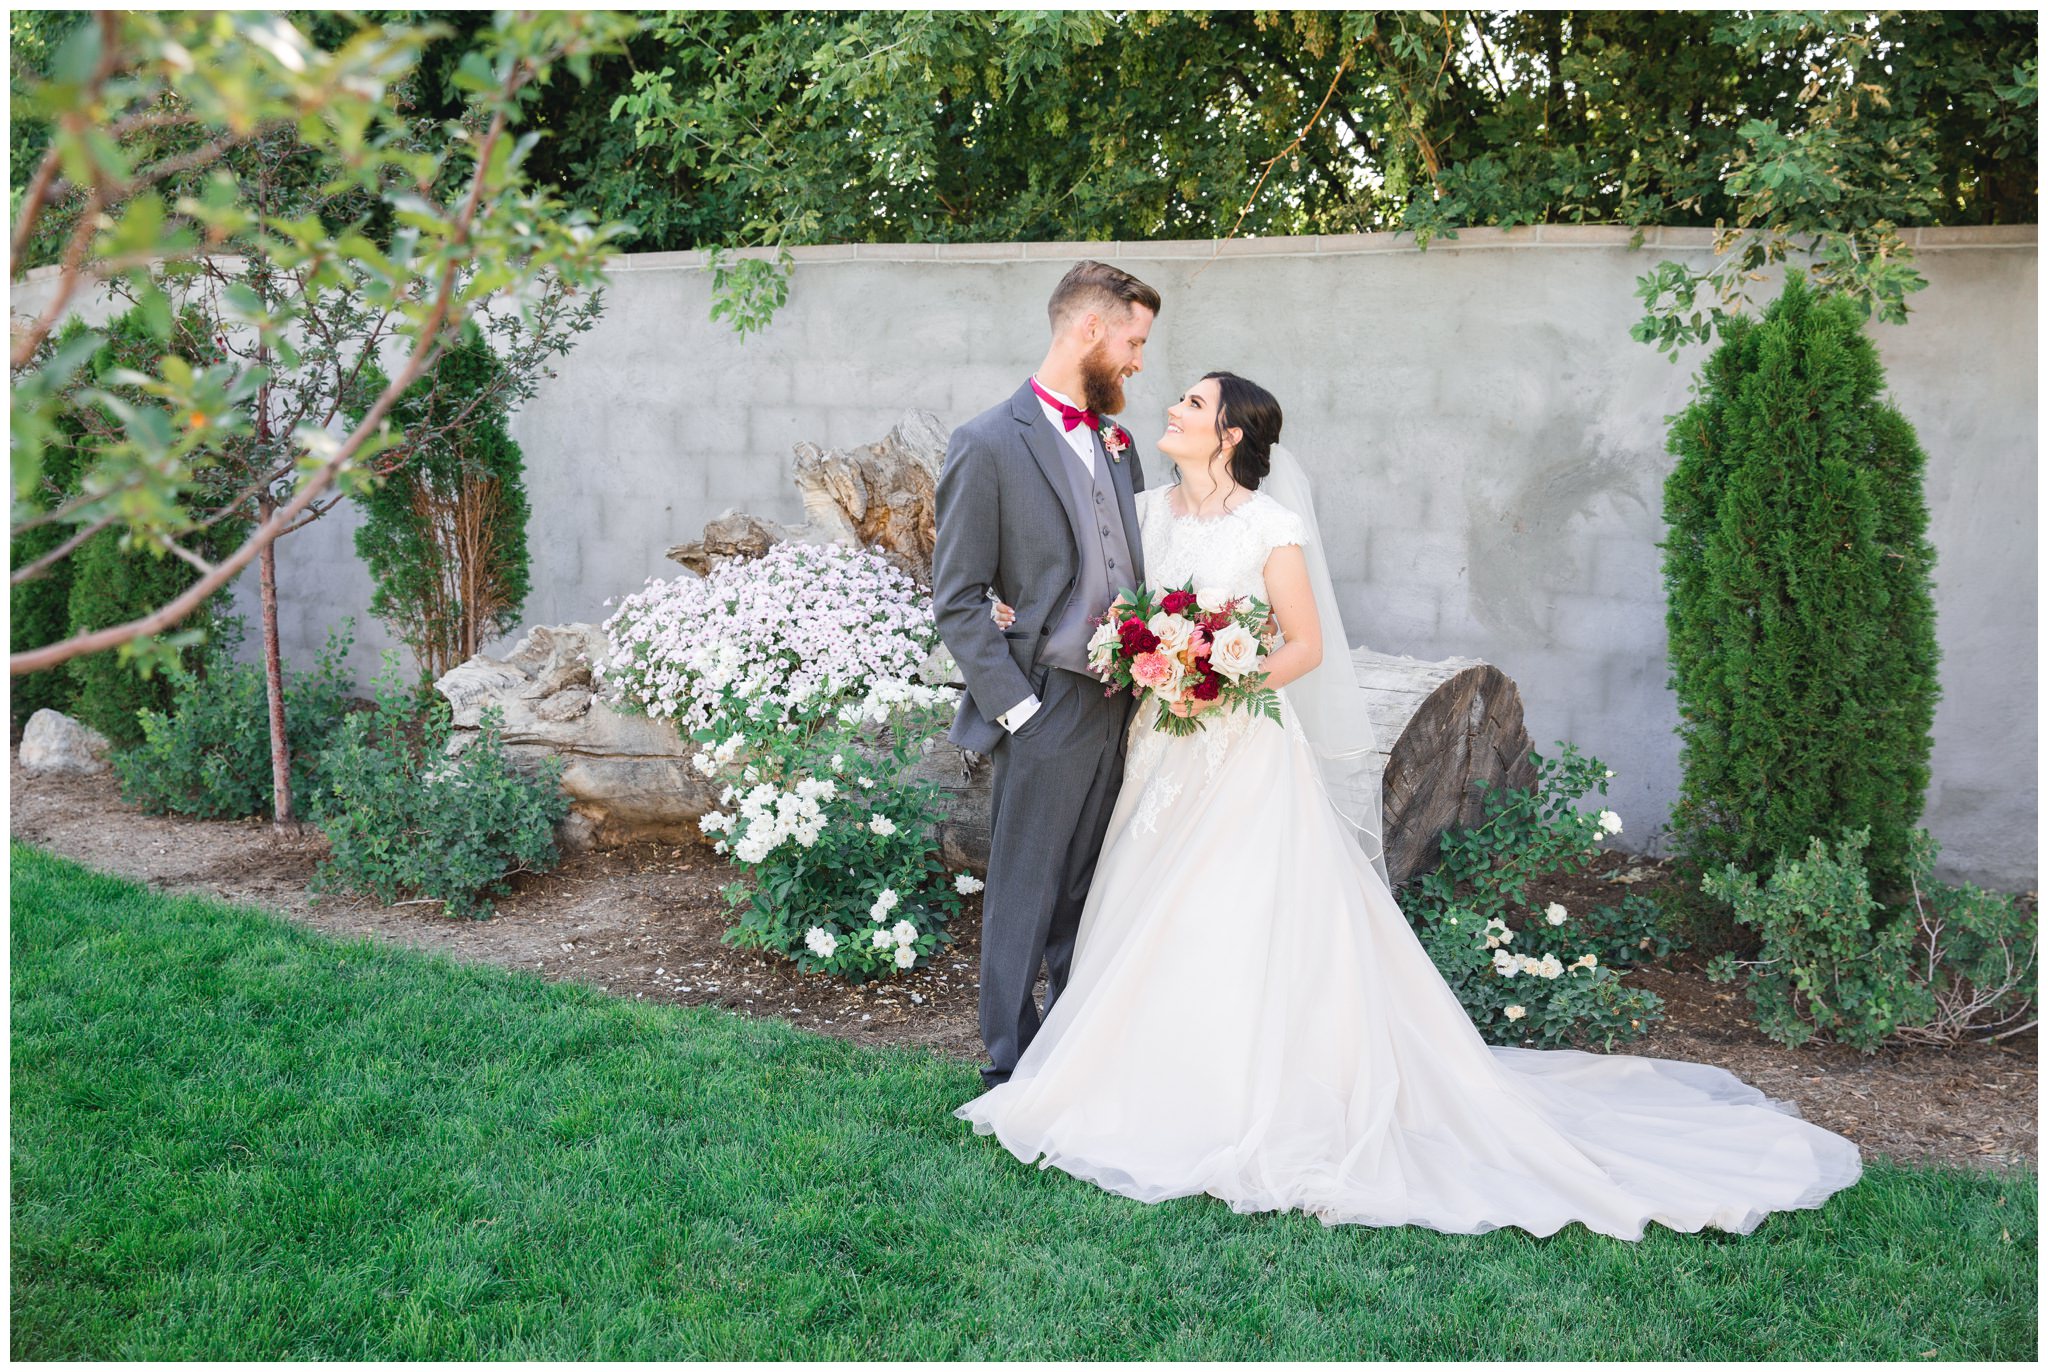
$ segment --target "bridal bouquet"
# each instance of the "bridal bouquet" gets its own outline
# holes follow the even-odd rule
[[[1274,644],[1269,608],[1258,599],[1188,586],[1157,595],[1146,589],[1120,591],[1088,645],[1090,666],[1107,684],[1110,695],[1125,689],[1160,704],[1155,727],[1174,736],[1192,736],[1204,726],[1201,718],[1176,714],[1172,707],[1184,701],[1216,701],[1226,708],[1240,708],[1280,722],[1277,692],[1264,686],[1264,663]]]

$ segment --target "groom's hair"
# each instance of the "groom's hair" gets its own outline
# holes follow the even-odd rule
[[[1160,310],[1161,298],[1155,289],[1128,273],[1107,264],[1084,259],[1075,265],[1059,282],[1048,302],[1048,315],[1052,330],[1056,335],[1076,313],[1094,310],[1109,319],[1127,315],[1132,305],[1141,305],[1156,315]]]

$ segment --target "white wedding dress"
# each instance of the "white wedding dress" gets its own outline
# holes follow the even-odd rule
[[[1316,762],[1282,690],[1285,727],[1240,712],[1210,717],[1201,734],[1181,740],[1154,730],[1149,704],[1132,721],[1125,778],[1088,896],[1069,983],[1008,1080],[955,1112],[1026,1162],[1039,1161],[1146,1203],[1207,1192],[1242,1212],[1299,1208],[1328,1224],[1415,1225],[1461,1234],[1514,1226],[1545,1236],[1572,1222],[1632,1241],[1653,1221],[1684,1232],[1709,1226],[1746,1234],[1772,1211],[1817,1207],[1861,1175],[1858,1148],[1714,1066],[1634,1056],[1492,1047],[1483,1041],[1317,781]],[[1149,582],[1265,595],[1262,570],[1272,546],[1303,542],[1303,520],[1263,492],[1213,521],[1173,516],[1163,489],[1138,497]]]

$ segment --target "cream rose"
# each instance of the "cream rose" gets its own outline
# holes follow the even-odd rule
[[[1181,616],[1162,612],[1153,614],[1146,627],[1159,639],[1161,650],[1178,655],[1188,648],[1195,627],[1193,622]]]
[[[1250,632],[1241,626],[1233,624],[1215,633],[1209,660],[1218,673],[1234,681],[1260,670],[1261,660],[1258,641]]]
[[[1207,615],[1222,611],[1232,598],[1229,592],[1219,588],[1211,588],[1196,590],[1197,606]]]
[[[1111,660],[1120,641],[1119,622],[1111,616],[1098,628],[1085,647],[1090,664],[1105,665]]]

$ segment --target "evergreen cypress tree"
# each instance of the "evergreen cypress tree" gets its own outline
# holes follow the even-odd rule
[[[409,436],[390,475],[356,498],[365,515],[355,546],[377,584],[369,608],[413,651],[424,685],[476,654],[489,639],[515,626],[529,588],[530,561],[525,534],[529,508],[523,484],[523,453],[510,434],[505,365],[473,323],[427,376],[404,394],[392,409],[393,422]]]
[[[1785,290],[1758,322],[1738,318],[1703,370],[1693,403],[1677,417],[1668,445],[1679,461],[1666,485],[1664,562],[1671,685],[1678,696],[1684,780],[1672,825],[1681,853],[1703,870],[1732,862],[1745,871],[1767,872],[1777,855],[1798,856],[1814,836],[1831,843],[1849,828],[1871,827],[1867,861],[1877,890],[1897,889],[1924,798],[1938,681],[1922,454],[1911,425],[1882,397],[1882,368],[1850,299],[1815,296],[1798,273],[1789,273]]]
[[[121,530],[110,529],[94,535],[41,576],[11,588],[11,650],[37,648],[75,633],[125,623],[176,597],[198,579],[198,571],[169,553],[120,548]],[[29,674],[15,681],[11,722],[19,728],[38,707],[63,710],[123,747],[142,741],[137,709],[170,710],[174,699],[173,682],[161,672],[146,679],[135,665],[112,651],[85,655],[54,669]],[[161,354],[172,353],[197,366],[208,362],[211,333],[205,315],[191,309],[178,315],[168,343],[155,335],[139,310],[130,310],[99,327],[106,340],[85,370],[91,385],[107,387],[119,369],[151,369]],[[76,403],[57,416],[56,427],[65,442],[50,449],[37,502],[48,510],[76,496],[102,445],[119,439],[118,426],[109,413]],[[246,537],[249,520],[238,513],[185,538],[186,545],[210,562],[225,556]],[[10,549],[13,567],[24,566],[71,538],[76,526],[59,523],[27,531]],[[193,492],[196,507],[227,493],[216,472],[203,468]],[[206,631],[227,594],[224,590],[183,622],[178,629]],[[187,670],[201,670],[203,650],[197,644],[180,654]],[[74,319],[56,339],[59,346],[88,328]]]
[[[18,652],[60,641],[68,633],[74,557],[60,557],[38,576],[10,587],[10,652]],[[57,422],[58,438],[45,451],[41,490],[29,499],[43,511],[53,510],[75,496],[82,462],[81,429],[72,416],[64,415]],[[15,678],[11,688],[11,728],[18,733],[35,712],[44,708],[73,713],[76,687],[69,662]],[[68,524],[53,523],[26,530],[11,542],[11,570],[20,570],[59,548],[74,532]],[[58,347],[67,343],[84,325],[76,321],[57,338]]]

